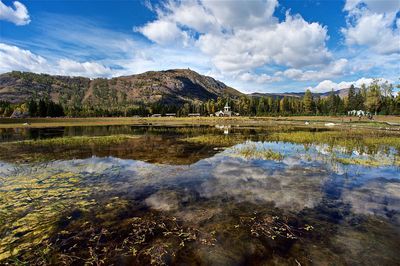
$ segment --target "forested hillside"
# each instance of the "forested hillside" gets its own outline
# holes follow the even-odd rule
[[[359,88],[352,87],[338,91],[319,94],[313,94],[309,91],[302,93],[289,93],[267,94],[257,93],[246,95],[210,77],[204,76],[190,70],[182,69],[163,71],[153,71],[131,76],[126,76],[109,79],[91,79],[80,77],[55,76],[22,72],[12,72],[0,75],[0,116],[9,117],[16,109],[19,113],[34,117],[53,116],[130,116],[135,115],[144,116],[155,114],[175,113],[179,116],[185,116],[191,113],[199,113],[203,115],[210,115],[221,109],[228,102],[234,112],[244,115],[254,116],[275,115],[338,115],[345,114],[351,110],[363,110],[378,114],[400,114],[400,95],[393,96],[393,85],[386,83],[382,84],[375,80],[369,87],[364,85]]]
[[[198,106],[209,100],[215,100],[219,97],[236,99],[241,93],[210,77],[201,75],[188,69],[177,69],[164,71],[152,71],[141,74],[107,79],[91,79],[80,77],[74,77],[56,76],[16,71],[0,75],[0,98],[3,106],[18,105],[34,101],[42,100],[46,102],[53,102],[61,105],[64,109],[65,114],[73,116],[124,115],[141,114],[145,112],[176,112],[186,104]]]

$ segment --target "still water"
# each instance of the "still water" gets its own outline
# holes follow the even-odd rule
[[[400,229],[400,192],[399,135],[395,133],[350,132],[354,139],[348,139],[344,133],[314,128],[276,128],[225,126],[203,127],[109,126],[105,127],[76,127],[45,129],[4,130],[0,132],[0,264],[55,265],[65,264],[70,265],[254,265],[399,265]],[[99,142],[103,136],[128,135],[111,143]],[[69,139],[75,137],[75,142],[45,142],[50,139]],[[81,143],[79,137],[94,137],[96,141],[86,138]]]

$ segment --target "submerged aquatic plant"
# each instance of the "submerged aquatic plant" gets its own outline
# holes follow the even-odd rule
[[[306,224],[302,227],[298,227],[290,224],[288,217],[283,217],[268,215],[260,216],[256,215],[251,217],[240,217],[240,226],[247,228],[250,232],[252,236],[257,237],[261,237],[268,238],[274,240],[279,238],[284,239],[299,239],[300,235],[306,232],[311,231],[315,228],[311,225]]]

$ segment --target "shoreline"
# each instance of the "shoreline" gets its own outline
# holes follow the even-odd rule
[[[289,117],[136,117],[99,117],[77,118],[0,118],[0,129],[15,128],[41,128],[58,127],[81,126],[100,126],[123,125],[154,125],[163,126],[212,125],[228,125],[251,126],[271,126],[275,124],[286,125],[320,127],[325,127],[325,123],[334,123],[333,127],[346,127],[367,128],[396,130],[400,130],[400,116],[375,116],[373,121],[363,117],[359,122],[358,117],[312,116],[291,116]],[[308,125],[304,124],[309,121]]]

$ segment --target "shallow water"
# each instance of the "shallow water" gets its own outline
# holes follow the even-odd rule
[[[251,265],[399,265],[398,250],[400,243],[400,167],[395,163],[398,155],[397,147],[381,147],[369,155],[359,147],[352,149],[330,143],[307,143],[272,141],[269,137],[272,133],[321,132],[321,129],[288,128],[244,128],[233,126],[201,127],[148,127],[112,126],[111,127],[61,128],[2,132],[3,145],[15,140],[75,136],[97,136],[117,134],[129,134],[138,137],[125,142],[93,146],[68,147],[16,145],[6,146],[9,152],[0,152],[0,263],[59,264],[85,264],[147,265],[152,264]],[[367,166],[353,161],[344,163],[342,158],[363,160],[367,157],[380,165]],[[192,141],[194,137],[207,135],[206,141]]]

